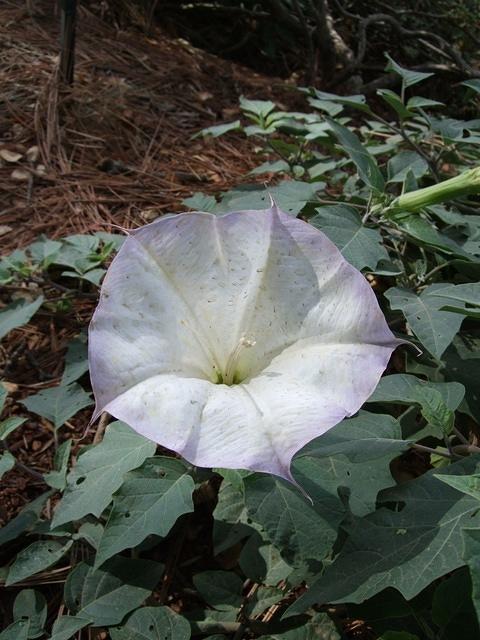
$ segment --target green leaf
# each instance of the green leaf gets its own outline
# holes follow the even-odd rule
[[[182,203],[190,209],[198,211],[210,212],[215,213],[218,205],[217,201],[214,196],[206,194],[200,192],[196,192],[190,197],[183,200],[182,199]]]
[[[329,102],[356,109],[366,113],[371,113],[371,109],[366,102],[365,96],[360,94],[346,96],[342,96],[314,89],[314,94],[318,100]]]
[[[367,402],[373,402],[407,404],[422,404],[425,390],[433,390],[439,393],[446,405],[450,410],[455,411],[460,405],[465,394],[465,389],[462,384],[455,382],[440,383],[425,381],[416,376],[407,374],[395,374],[382,377],[377,387]]]
[[[463,552],[463,558],[469,569],[472,585],[472,592],[471,594],[477,617],[477,621],[480,621],[480,528],[473,528],[467,527],[462,530],[464,551]]]
[[[203,129],[197,134],[196,133],[194,137],[201,135],[205,136],[210,135],[214,137],[218,137],[228,132],[233,131],[241,130],[241,126],[240,119],[232,122],[218,125],[214,125]]]
[[[28,638],[36,638],[43,635],[43,631],[47,616],[47,603],[43,594],[32,589],[24,589],[18,593],[13,605],[13,616],[15,621],[27,617],[29,621]]]
[[[267,636],[261,636],[258,640],[341,640],[341,637],[336,628],[333,622],[326,613],[315,613],[309,621],[298,627],[279,633],[273,633]]]
[[[62,246],[62,242],[51,240],[45,237],[41,237],[39,240],[29,245],[27,249],[31,256],[33,261],[41,264],[43,268],[46,268],[53,263],[58,253]]]
[[[8,451],[0,454],[0,480],[4,474],[14,468],[16,461],[15,457]]]
[[[9,586],[25,579],[56,564],[72,546],[73,541],[69,541],[64,544],[54,540],[47,541],[38,541],[34,542],[24,549],[19,552],[9,569],[8,576],[5,585]]]
[[[480,630],[473,605],[471,596],[472,586],[468,570],[462,567],[440,583],[435,591],[432,603],[432,619],[440,628],[439,637],[443,640],[458,640],[458,638],[480,637]]]
[[[53,423],[55,430],[59,428],[68,420],[75,415],[82,409],[92,404],[91,394],[86,392],[76,382],[66,386],[59,386],[46,389],[33,396],[30,396],[21,402],[28,410],[41,416]]]
[[[255,189],[245,190],[239,189],[227,192],[223,197],[221,203],[218,208],[218,211],[223,212],[247,209],[267,209],[270,205],[270,197],[272,197],[280,208],[286,213],[296,216],[311,202],[318,203],[317,193],[323,185],[323,183],[311,183],[288,180],[266,190],[265,188],[259,189],[257,185]]]
[[[402,311],[410,327],[420,341],[432,355],[439,359],[453,339],[455,335],[459,330],[463,320],[462,316],[441,310],[445,300],[436,295],[451,285],[445,284],[435,284],[428,287],[418,296],[411,291],[394,287],[389,289],[385,294],[390,303],[392,309]]]
[[[402,151],[391,158],[388,163],[388,182],[393,183],[404,182],[409,172],[411,172],[414,178],[418,180],[424,176],[428,171],[428,163],[417,153],[413,151]]]
[[[239,559],[239,565],[243,573],[250,579],[255,582],[269,586],[275,586],[281,581],[286,579],[292,571],[292,567],[287,564],[280,555],[280,551],[273,545],[265,542],[259,534],[255,533],[247,541],[243,547]]]
[[[53,528],[73,520],[77,520],[90,513],[99,517],[111,500],[113,493],[119,489],[127,472],[142,465],[144,461],[155,453],[156,445],[152,442],[134,432],[128,425],[118,421],[108,425],[103,441],[80,456],[76,465],[67,478],[68,484],[63,498],[56,509],[52,523]]]
[[[125,549],[138,546],[150,533],[165,537],[181,515],[193,511],[192,491],[196,487],[183,462],[167,458],[151,458],[145,462],[141,468],[126,474],[123,484],[114,496],[113,503],[99,546],[94,566],[99,566],[107,559]]]
[[[6,419],[0,423],[0,440],[4,440],[17,428],[23,424],[26,420],[26,418],[17,417],[13,416]]]
[[[446,476],[442,475],[435,475],[438,479],[459,491],[468,495],[480,501],[480,474],[474,474],[470,475],[458,475],[460,476],[450,475]]]
[[[474,333],[462,333],[455,337],[452,343],[443,356],[443,360],[445,364],[444,375],[447,380],[456,380],[464,385],[465,389],[465,400],[462,406],[462,411],[469,413],[475,419],[480,423],[480,395],[478,381],[480,374],[480,336]]]
[[[65,359],[65,366],[61,381],[61,386],[66,386],[77,380],[88,371],[88,353],[86,341],[80,337],[76,337],[69,343]]]
[[[44,475],[44,478],[48,485],[55,489],[62,490],[65,488],[66,482],[66,477],[72,442],[72,440],[67,440],[60,445],[55,453],[54,460],[54,470]]]
[[[405,105],[402,101],[400,97],[394,92],[388,89],[377,89],[377,94],[385,100],[394,110],[398,115],[401,121],[402,120],[412,117],[414,114]]]
[[[68,640],[78,632],[89,624],[89,620],[83,618],[79,618],[75,616],[70,616],[62,615],[57,618],[53,624],[50,640]]]
[[[268,608],[280,602],[286,595],[281,589],[273,587],[259,586],[252,597],[250,598],[246,608],[246,613],[249,618],[254,618],[260,615]]]
[[[422,408],[422,415],[428,424],[427,433],[435,436],[436,438],[441,439],[450,434],[454,425],[455,417],[454,412],[448,408],[441,395],[438,391],[431,389],[423,389],[420,401]],[[416,437],[419,438],[418,432]]]
[[[476,319],[480,319],[480,283],[471,283],[467,284],[451,285],[440,293],[438,297],[445,298],[445,306],[442,307],[442,310],[461,314],[468,317],[472,317]],[[474,308],[472,309],[464,307],[468,304]],[[452,301],[451,305],[447,301]]]
[[[360,216],[354,208],[343,205],[333,205],[331,206],[324,206],[316,209],[317,213],[309,222],[314,226],[324,232],[340,250],[347,261],[360,270],[366,267],[371,269],[375,269],[380,260],[388,260],[389,256],[382,244],[382,239],[378,230],[365,227]]]
[[[384,504],[398,503],[404,507],[396,511],[384,507],[355,522],[351,528],[350,535],[338,556],[319,579],[312,584],[308,592],[293,604],[288,611],[289,616],[303,611],[312,604],[343,602],[359,603],[388,587],[394,587],[407,599],[411,599],[434,580],[462,565],[462,528],[466,526],[476,526],[480,525],[479,502],[472,497],[463,495],[453,488],[443,486],[431,471],[417,479],[381,492],[378,501]],[[444,470],[441,475],[455,475],[476,473],[480,467],[479,461],[471,457],[453,464]]]
[[[408,101],[406,106],[408,110],[415,109],[419,109],[427,107],[430,108],[438,106],[445,106],[444,103],[431,99],[418,96],[412,96]]]
[[[386,71],[390,71],[395,73],[400,76],[405,87],[412,86],[434,75],[433,73],[428,73],[416,71],[412,71],[405,68],[401,66],[397,63],[387,54],[385,54],[389,62],[385,68]]]
[[[241,95],[239,103],[242,110],[253,114],[257,116],[261,119],[265,118],[277,107],[274,103],[270,101],[256,100],[250,100],[242,96]]]
[[[119,624],[128,613],[141,605],[158,583],[162,575],[164,568],[162,564],[150,560],[130,559],[118,556],[108,561],[101,569],[95,570],[86,563],[82,562],[69,574],[65,586],[65,602],[67,606],[77,617],[92,621],[92,626],[107,626]]]
[[[249,175],[259,175],[264,173],[268,173],[289,172],[291,166],[284,160],[272,161],[265,162],[260,165],[249,172]]]
[[[193,576],[193,582],[195,587],[205,601],[211,606],[220,611],[227,611],[233,609],[238,609],[242,603],[243,581],[234,572],[220,571],[206,571]]]
[[[32,317],[38,310],[41,306],[44,300],[44,296],[40,296],[32,302],[29,302],[25,299],[20,299],[16,300],[5,307],[0,312],[0,340],[12,330],[27,324]]]
[[[183,617],[175,613],[168,607],[158,606],[160,607],[142,607],[129,616],[125,624],[120,627],[108,629],[112,640],[189,640],[191,633],[189,622]]]
[[[31,529],[38,521],[48,498],[52,495],[53,491],[48,491],[26,505],[17,515],[17,516],[7,523],[4,527],[0,529],[0,546],[18,537],[23,533]]]
[[[476,93],[480,93],[480,79],[468,79],[470,80],[463,81],[461,84],[468,87],[468,88],[473,89]]]
[[[30,622],[27,618],[26,620],[18,620],[14,622],[10,625],[2,632],[0,632],[0,640],[27,640],[29,636]]]
[[[330,126],[334,134],[342,147],[357,167],[359,177],[363,182],[373,190],[379,192],[383,192],[385,184],[381,173],[374,158],[362,144],[354,133],[346,127],[331,119],[327,119]]]

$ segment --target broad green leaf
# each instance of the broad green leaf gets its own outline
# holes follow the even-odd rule
[[[443,356],[443,360],[445,364],[444,375],[447,380],[455,380],[463,384],[465,388],[465,400],[462,406],[462,411],[469,413],[475,419],[480,423],[480,394],[478,380],[480,377],[480,334],[472,332],[468,333],[462,332],[462,334],[457,335]]]
[[[109,629],[112,640],[189,640],[191,633],[189,622],[183,617],[177,614],[168,607],[161,606],[157,607],[142,607],[131,614],[125,623],[120,627],[113,627]]]
[[[274,103],[270,101],[258,100],[250,100],[242,96],[241,95],[239,103],[242,110],[253,114],[263,119],[267,117],[276,107]]]
[[[480,79],[468,79],[470,80],[463,81],[461,84],[468,87],[469,88],[473,89],[476,93],[480,93]]]
[[[473,474],[471,475],[461,475],[457,476],[453,475],[435,475],[438,479],[452,487],[480,501],[480,474]]]
[[[26,420],[26,418],[16,417],[18,416],[13,416],[6,419],[0,423],[0,440],[4,440],[17,428],[23,424]]]
[[[43,237],[30,245],[27,249],[31,256],[33,261],[41,264],[43,268],[47,268],[55,259],[55,258],[62,246],[62,242],[51,240],[45,237]]]
[[[247,523],[248,518],[243,487],[243,479],[240,479],[240,484],[226,477],[223,481],[218,494],[217,504],[213,513],[214,519],[213,536],[214,554],[218,555],[244,539],[249,537],[255,532],[254,525]]]
[[[382,239],[378,230],[365,227],[358,212],[354,208],[344,205],[333,205],[316,208],[317,214],[309,220],[311,224],[325,233],[340,250],[346,259],[359,270],[366,268],[375,269],[380,260],[389,260],[389,256],[382,244]]]
[[[210,135],[214,137],[218,137],[230,131],[236,131],[241,129],[240,119],[232,122],[218,125],[214,125],[203,129],[197,134],[194,137],[201,135],[205,136]]]
[[[17,594],[13,606],[13,616],[15,621],[22,619],[28,618],[30,624],[29,625],[27,636],[29,639],[41,637],[45,632],[43,631],[47,616],[47,603],[45,597],[41,592],[31,589],[24,589]]]
[[[355,95],[343,96],[314,89],[313,91],[315,96],[318,100],[329,102],[357,109],[366,113],[371,113],[370,108],[366,102],[365,96],[360,94]]]
[[[37,522],[48,498],[52,495],[53,491],[48,491],[31,502],[26,505],[17,515],[17,516],[7,523],[4,527],[0,529],[0,546],[18,537],[23,533],[31,529]]]
[[[444,103],[431,99],[418,96],[412,96],[408,101],[406,106],[409,110],[413,109],[430,108],[438,106],[445,106]]]
[[[68,420],[75,415],[82,409],[92,404],[91,394],[86,392],[76,382],[66,386],[59,386],[46,389],[21,401],[21,402],[28,410],[41,416],[53,423],[55,430],[59,428]]]
[[[192,196],[182,200],[182,204],[193,210],[198,211],[210,212],[215,213],[218,205],[217,201],[214,196],[200,192],[195,192]]]
[[[454,425],[455,417],[454,412],[448,408],[441,395],[437,390],[431,389],[423,389],[420,398],[420,403],[422,407],[421,413],[428,424],[426,433],[434,435],[437,439],[442,439],[450,434]],[[419,438],[418,432],[415,437]]]
[[[454,256],[471,261],[472,256],[456,242],[446,235],[439,232],[429,220],[424,218],[419,212],[406,212],[402,211],[393,215],[393,221],[398,225],[399,229],[407,234],[415,243],[430,249],[433,248],[450,256]]]
[[[103,532],[104,528],[100,522],[84,522],[80,527],[77,534],[78,538],[83,539],[95,549],[98,549]]]
[[[377,89],[377,94],[385,100],[394,110],[398,115],[401,121],[402,120],[412,117],[414,114],[405,105],[402,101],[399,95],[392,91],[388,89]]]
[[[38,541],[34,542],[19,552],[9,569],[8,576],[5,585],[9,586],[25,579],[56,564],[67,552],[71,547],[74,541],[69,541],[64,544],[54,540]]]
[[[38,310],[41,306],[44,300],[44,296],[39,296],[35,301],[29,302],[24,299],[20,299],[16,300],[5,307],[0,312],[0,340],[12,330],[27,324],[32,317]]]
[[[392,309],[402,311],[410,327],[420,341],[432,355],[439,359],[453,339],[455,335],[459,330],[463,320],[463,316],[440,310],[444,303],[444,299],[436,295],[451,285],[445,284],[436,284],[428,286],[418,297],[413,291],[394,287],[388,290],[385,294],[390,303]]]
[[[113,507],[109,515],[99,546],[94,566],[99,566],[107,559],[125,549],[138,546],[150,533],[165,537],[181,515],[193,511],[192,493],[195,487],[194,483],[185,466],[181,461],[167,458],[150,458],[140,468],[126,474],[122,485],[113,498]]]
[[[249,172],[249,175],[257,175],[265,173],[269,173],[288,172],[290,169],[290,165],[286,161],[282,160],[278,160],[272,162],[268,161],[263,163]]]
[[[463,558],[469,569],[472,585],[472,590],[471,594],[478,621],[480,621],[480,528],[471,528],[467,525],[463,530]]]
[[[2,632],[0,632],[0,640],[27,640],[29,637],[30,621],[27,619],[23,620],[18,620],[14,622],[10,625]]]
[[[249,618],[254,618],[260,615],[268,608],[280,602],[285,596],[285,592],[278,588],[265,586],[259,586],[252,597],[250,598],[246,608],[246,613]]]
[[[66,477],[72,442],[72,440],[67,440],[60,445],[55,453],[54,460],[54,470],[44,475],[44,478],[48,485],[55,489],[62,490],[65,488],[66,482]]]
[[[455,411],[460,405],[465,394],[465,389],[462,384],[455,382],[427,382],[416,376],[407,374],[395,374],[382,377],[377,387],[367,402],[374,402],[406,404],[418,404],[422,405],[424,390],[428,389],[433,390],[439,393],[447,406],[450,410]]]
[[[428,171],[428,164],[419,154],[413,151],[402,151],[390,159],[388,163],[388,182],[404,182],[407,176],[408,172],[411,172],[414,178],[418,180],[424,176]]]
[[[80,456],[76,465],[67,478],[68,484],[63,498],[57,507],[53,518],[52,527],[56,527],[73,520],[77,520],[90,513],[98,517],[111,501],[113,493],[119,489],[127,472],[142,465],[144,461],[155,453],[156,444],[137,434],[123,422],[114,422],[107,427],[103,441]]]
[[[328,119],[328,122],[334,134],[338,140],[341,146],[355,164],[357,168],[360,179],[373,190],[379,192],[383,192],[384,188],[384,180],[375,160],[353,132],[346,127],[333,120]]]
[[[480,637],[480,630],[471,597],[472,589],[472,583],[467,569],[462,567],[440,583],[435,591],[432,603],[432,619],[440,628],[439,637],[443,640],[456,640],[460,638],[470,638]]]
[[[412,86],[434,75],[433,73],[429,73],[409,70],[401,66],[397,63],[387,54],[385,54],[388,60],[387,67],[386,65],[385,70],[393,72],[400,76],[405,87]]]
[[[53,624],[50,640],[69,640],[79,631],[89,624],[89,620],[72,616],[62,615],[57,618]]]
[[[441,298],[445,298],[445,306],[442,307],[443,310],[460,314],[469,317],[480,319],[480,283],[471,283],[467,284],[451,285],[444,289],[439,295]],[[474,308],[465,307],[465,305],[470,305]]]
[[[223,212],[247,209],[267,209],[270,205],[270,199],[272,196],[278,206],[286,213],[296,216],[310,203],[315,203],[318,201],[317,194],[323,183],[310,183],[290,180],[281,183],[275,187],[259,189],[257,185],[254,189],[247,190],[239,189],[227,192],[223,197],[221,203],[218,208],[219,211]]]
[[[292,571],[292,569],[282,558],[279,551],[274,545],[264,542],[259,534],[255,533],[247,541],[243,547],[239,559],[239,565],[243,573],[254,582],[271,586],[277,585],[280,581],[285,580]]]
[[[16,461],[14,456],[8,451],[0,454],[0,480],[4,474],[11,470],[15,465]]]
[[[164,567],[160,563],[148,560],[131,559],[119,556],[106,562],[102,568],[95,570],[86,563],[82,562],[69,574],[65,586],[65,602],[67,606],[77,617],[92,621],[92,626],[107,626],[119,624],[128,613],[141,605],[158,583],[162,575]]]
[[[86,341],[80,337],[76,337],[69,343],[65,359],[65,364],[64,371],[62,376],[61,385],[65,386],[77,380],[88,371],[88,353]]]
[[[261,636],[258,640],[341,640],[341,635],[337,630],[334,623],[326,613],[315,613],[309,620],[300,626],[280,633],[272,633],[267,636]]]
[[[297,458],[307,455],[322,457],[341,454],[353,462],[365,462],[388,456],[395,457],[408,448],[410,443],[402,439],[401,427],[398,421],[389,415],[369,413],[365,411],[360,411],[357,417],[345,419],[326,433],[312,441],[297,454]]]
[[[195,587],[205,601],[216,610],[225,611],[232,609],[238,609],[242,603],[243,599],[242,595],[243,587],[243,581],[234,572],[220,571],[206,571],[193,576],[193,582]]]
[[[455,489],[443,486],[431,471],[417,479],[381,492],[378,500],[382,504],[398,503],[403,509],[395,511],[385,507],[355,522],[351,528],[349,537],[336,559],[306,593],[290,607],[287,614],[292,615],[303,611],[313,603],[348,602],[359,603],[388,587],[394,587],[407,599],[411,599],[434,580],[463,565],[462,552],[462,527],[480,525],[480,513],[478,500],[462,494]],[[480,464],[478,458],[469,457],[446,468],[441,475],[466,475],[480,471]]]

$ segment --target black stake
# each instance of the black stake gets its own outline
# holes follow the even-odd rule
[[[76,16],[77,0],[60,0],[61,16],[60,69],[60,76],[63,82],[70,85],[73,84],[74,74],[75,42]]]

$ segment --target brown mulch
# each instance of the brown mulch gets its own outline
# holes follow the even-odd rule
[[[0,9],[0,83],[3,101],[0,105],[0,148],[23,155],[17,162],[0,160],[0,202],[1,224],[12,228],[14,232],[2,236],[2,252],[30,242],[41,233],[55,238],[74,232],[110,230],[116,225],[128,228],[150,221],[163,212],[183,210],[181,200],[196,191],[217,192],[245,181],[245,175],[255,164],[250,141],[236,134],[215,140],[191,139],[202,127],[238,118],[238,99],[241,94],[291,105],[299,100],[284,81],[263,77],[250,70],[195,49],[185,41],[170,38],[157,29],[148,37],[138,29],[119,31],[80,5],[78,16],[75,83],[71,89],[60,89],[57,80],[59,25],[56,3],[35,1],[36,15],[28,15],[24,0],[5,0]]]

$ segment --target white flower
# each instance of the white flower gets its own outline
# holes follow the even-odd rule
[[[272,473],[291,480],[290,467],[292,456],[307,443],[357,411],[374,390],[394,348],[400,343],[391,333],[371,289],[363,275],[346,262],[336,247],[319,231],[303,221],[288,216],[273,206],[270,210],[233,212],[221,217],[199,212],[167,216],[130,234],[106,274],[98,307],[91,322],[89,345],[92,383],[97,402],[96,415],[104,410],[122,420],[138,432],[200,466],[248,469]]]

